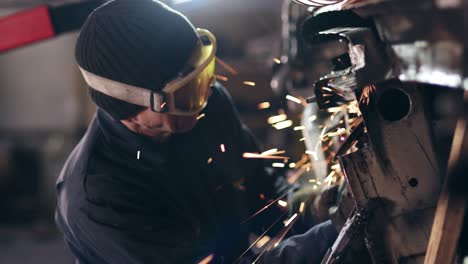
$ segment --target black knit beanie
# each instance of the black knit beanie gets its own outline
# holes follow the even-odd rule
[[[198,40],[197,34],[195,29],[185,16],[157,1],[149,0],[114,0],[103,5],[92,12],[83,26],[76,45],[75,56],[80,67],[92,73],[112,80],[157,91],[162,89],[164,84],[176,76],[190,56]],[[146,108],[132,104],[113,98],[95,90],[90,87],[89,92],[90,96],[97,106],[109,113],[115,120],[128,119]]]

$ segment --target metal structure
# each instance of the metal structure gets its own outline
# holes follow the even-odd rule
[[[360,112],[353,125],[348,123],[349,136],[336,155],[341,165],[352,193],[356,208],[368,208],[370,216],[364,232],[368,250],[374,263],[443,263],[455,262],[456,246],[460,235],[466,202],[466,191],[459,186],[467,181],[460,174],[466,163],[467,147],[464,127],[468,117],[463,109],[463,94],[468,87],[468,65],[467,38],[464,30],[468,21],[463,14],[468,10],[468,1],[419,0],[415,1],[302,1],[298,2],[309,6],[309,16],[302,24],[300,38],[321,55],[306,58],[307,64],[320,66],[325,64],[332,65],[331,69],[314,80],[314,94],[309,95],[308,102],[317,102],[320,109],[327,110],[358,101]],[[342,234],[322,263],[339,263],[343,244],[349,237]],[[450,145],[455,130],[456,132],[447,177],[445,172],[450,149],[445,147]],[[314,112],[308,111],[304,121]],[[458,252],[460,258],[465,254],[463,250]],[[453,109],[442,114],[443,108]],[[348,221],[356,217],[353,213]],[[453,182],[459,183],[456,189]]]

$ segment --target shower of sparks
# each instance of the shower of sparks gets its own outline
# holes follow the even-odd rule
[[[225,82],[229,80],[229,78],[225,76],[217,74],[215,76],[217,81],[218,80],[225,81]]]
[[[210,263],[213,259],[214,255],[212,254],[209,255],[199,262],[198,264],[206,264]]]
[[[279,150],[281,151],[277,151],[269,154],[270,156],[273,155],[277,155],[286,153],[286,151],[284,150]]]
[[[268,118],[267,122],[270,124],[278,123],[279,122],[283,121],[287,119],[287,115],[285,114],[280,114],[278,115],[272,116]]]
[[[285,164],[283,163],[274,163],[273,162],[272,167],[280,168],[284,168],[285,166]]]
[[[319,139],[316,146],[315,145],[315,150],[317,150],[319,145],[320,145],[320,144],[324,137],[325,133],[327,127],[325,126],[324,126],[319,137]]]
[[[265,236],[259,240],[255,245],[257,248],[261,248],[272,239],[269,236]]]
[[[309,159],[309,157],[307,155],[303,154],[300,160],[296,162],[296,168],[301,166],[306,163]]]
[[[305,128],[305,126],[297,126],[293,128],[295,131],[302,130],[306,129]]]
[[[300,139],[298,140],[300,141],[304,141],[305,139],[305,137],[304,137]]]
[[[161,109],[163,109],[166,104],[166,102],[163,102],[160,106]]]
[[[299,212],[302,213],[303,213],[305,206],[305,202],[301,202],[299,209]]]
[[[302,104],[302,100],[296,97],[290,95],[286,95],[286,99],[289,100],[298,104]]]
[[[318,185],[321,185],[321,182],[316,180],[317,179],[310,179],[309,181],[310,183],[314,183]]]
[[[340,106],[336,107],[331,107],[327,109],[327,112],[332,113],[340,112],[341,111],[345,110],[346,107],[344,106]]]
[[[358,101],[352,101],[354,102],[350,102],[347,106],[347,109],[348,113],[357,114],[359,116],[361,116],[362,115],[360,111],[359,106],[357,102]]]
[[[307,150],[306,149],[305,153],[311,155],[312,155],[313,159],[317,161],[320,159],[318,159],[318,155],[317,151]]]
[[[221,152],[225,153],[224,152],[226,151],[225,146],[226,145],[222,144],[220,146]]]
[[[244,81],[243,84],[246,85],[254,87],[256,84],[255,82],[249,81]]]
[[[277,201],[285,197],[288,193],[286,192],[276,199],[272,201],[259,210],[255,213],[240,223],[243,224],[244,224],[262,212],[267,209],[272,205],[276,203],[277,203]]]
[[[207,164],[210,164],[213,160],[214,159],[210,157],[207,161]]]
[[[287,182],[290,184],[291,184],[297,181],[297,179],[301,176],[302,176],[306,169],[306,167],[302,167],[296,171],[293,175],[287,178]]]
[[[332,171],[324,180],[324,182],[327,182],[329,186],[331,185],[333,180],[333,176],[334,176],[336,172],[334,171]]]
[[[273,61],[277,64],[281,64],[281,60],[277,58],[273,58]]]
[[[358,102],[360,104],[368,105],[370,101],[372,93],[376,90],[376,89],[375,85],[368,85],[364,87]]]
[[[277,152],[278,150],[277,148],[273,148],[273,149],[268,150],[261,153],[260,155],[272,155],[272,154]]]
[[[285,227],[289,225],[297,216],[297,213],[295,213],[292,217],[291,215],[291,219],[290,217],[287,221],[285,221],[284,225]]]
[[[139,161],[140,157],[140,151],[138,151],[137,154],[137,158]]]
[[[278,204],[282,207],[286,207],[288,205],[286,201],[280,200],[278,200]]]
[[[268,109],[270,107],[270,103],[268,102],[262,102],[260,103],[259,103],[257,107],[259,108],[257,109]]]
[[[204,117],[205,117],[205,113],[200,114],[198,117],[197,115],[197,120],[199,120]]]
[[[289,165],[289,168],[295,168],[296,164],[297,163],[292,162],[294,163],[290,163]]]
[[[264,155],[262,155],[258,153],[253,153],[245,152],[244,154],[243,152],[243,157],[246,158],[251,158],[268,159],[273,159],[284,160],[288,160],[289,158],[290,157],[282,156]]]
[[[218,57],[216,57],[216,62],[217,62],[225,69],[233,75],[237,75],[238,73],[234,68],[229,65],[224,61]]]
[[[292,218],[291,216],[292,222],[287,224],[289,225],[284,227],[283,228],[280,232],[279,232],[277,236],[274,237],[266,247],[252,263],[253,264],[257,262],[266,251],[278,246],[279,244],[283,239],[292,227],[297,220],[297,216],[295,217],[293,216]]]
[[[270,231],[272,227],[276,225],[279,221],[288,211],[286,210],[261,234],[244,252],[232,263],[236,263],[255,245]]]
[[[326,134],[325,135],[325,136],[330,137],[332,137],[340,135],[347,130],[344,128],[339,128],[335,131],[329,132]]]
[[[286,121],[282,121],[277,123],[273,125],[274,128],[278,130],[284,129],[292,126],[293,125],[293,121],[289,120],[284,120]]]
[[[309,120],[307,121],[311,122],[315,121],[317,118],[317,116],[315,115],[313,115],[307,119]]]

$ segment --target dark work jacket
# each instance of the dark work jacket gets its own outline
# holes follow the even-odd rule
[[[258,221],[244,224],[240,223],[263,206],[270,199],[274,199],[288,188],[283,179],[267,171],[262,161],[242,158],[242,152],[259,152],[253,136],[240,121],[229,96],[223,88],[217,85],[204,111],[205,115],[189,133],[173,135],[166,143],[156,143],[149,138],[132,132],[101,110],[98,110],[86,133],[69,157],[57,181],[57,199],[56,222],[63,233],[67,244],[80,263],[107,263],[111,264],[126,263],[196,263],[207,256],[213,254],[213,263],[231,263],[248,247],[247,234],[257,231],[275,219],[271,212],[262,215],[266,222]],[[278,255],[282,259],[288,252],[280,247],[266,254],[264,258]],[[225,152],[221,151],[220,144],[225,145]]]

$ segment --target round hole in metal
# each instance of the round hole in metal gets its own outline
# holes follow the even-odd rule
[[[385,120],[390,121],[397,121],[402,119],[406,117],[410,111],[411,103],[409,95],[405,91],[398,89],[393,88],[385,91],[381,94],[377,103],[377,107],[380,114]]]
[[[415,187],[418,185],[418,180],[415,178],[410,178],[408,182],[410,186],[414,188]]]

